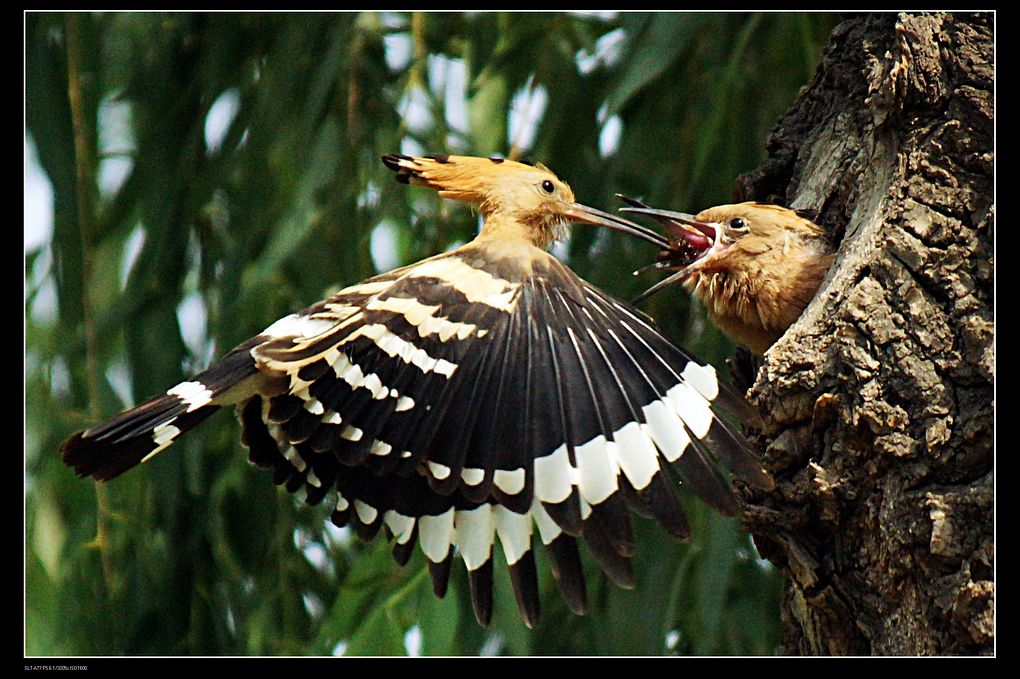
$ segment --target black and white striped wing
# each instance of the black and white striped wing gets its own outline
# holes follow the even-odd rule
[[[333,520],[370,539],[383,525],[394,538],[394,556],[404,564],[417,542],[428,560],[437,594],[444,593],[455,552],[467,563],[477,618],[486,623],[492,608],[492,549],[501,543],[522,614],[529,625],[538,617],[537,577],[532,547],[535,537],[544,544],[562,593],[572,611],[583,612],[587,600],[576,540],[583,539],[611,578],[625,587],[633,582],[628,559],[634,548],[629,509],[656,517],[672,535],[687,536],[687,522],[673,490],[672,469],[711,505],[726,513],[736,508],[729,484],[716,467],[715,457],[753,483],[766,488],[771,482],[740,437],[712,413],[716,406],[743,416],[747,404],[717,381],[713,369],[700,365],[663,338],[642,314],[581,281],[549,255],[534,248],[496,253],[476,244],[369,280],[275,323],[202,373],[129,411],[72,436],[62,447],[64,458],[79,474],[107,480],[156,455],[222,405],[238,403],[252,462],[273,469],[275,481],[317,503],[333,488],[339,493]]]
[[[403,564],[417,541],[427,558],[437,594],[443,595],[455,551],[467,564],[476,616],[485,625],[492,608],[492,549],[500,542],[523,617],[530,626],[538,617],[537,579],[532,548],[536,536],[545,546],[565,600],[577,613],[585,610],[585,589],[576,541],[582,537],[611,579],[626,587],[633,583],[628,559],[635,549],[628,509],[653,515],[676,537],[687,536],[687,521],[675,494],[670,467],[713,507],[731,514],[736,507],[730,484],[717,468],[714,455],[757,486],[772,483],[740,436],[712,412],[714,402],[738,409],[748,406],[718,382],[712,367],[700,365],[665,339],[640,313],[583,282],[550,255],[538,254],[527,268],[485,258],[484,252],[462,249],[365,282],[270,327],[263,335],[272,338],[251,350],[259,369],[275,387],[243,403],[241,415],[252,462],[274,468],[274,480],[293,490],[304,487],[313,503],[334,487],[339,494],[333,520],[370,539],[383,525],[394,538],[394,556]]]

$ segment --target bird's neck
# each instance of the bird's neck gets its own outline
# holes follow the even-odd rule
[[[526,244],[544,250],[550,246],[555,238],[554,231],[546,219],[531,219],[528,215],[517,212],[511,213],[498,210],[483,210],[483,223],[479,234],[473,242],[504,242],[510,244]]]
[[[723,259],[717,266],[691,276],[684,283],[705,305],[715,324],[736,342],[745,345],[758,355],[762,355],[799,317],[816,293],[832,261],[832,256],[815,243],[806,243],[782,252],[772,251],[753,257],[746,257],[740,262]],[[733,252],[734,259],[741,253]]]

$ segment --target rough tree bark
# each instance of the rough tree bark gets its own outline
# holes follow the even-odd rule
[[[783,609],[785,654],[987,654],[994,651],[993,425],[993,261],[994,200],[993,191],[993,18],[992,14],[870,14],[849,18],[834,30],[815,77],[766,141],[770,159],[739,182],[743,197],[814,209],[838,246],[837,259],[818,295],[797,324],[770,350],[750,395],[768,417],[761,439],[768,465],[777,475],[778,489],[749,510],[747,521],[762,552],[788,575]]]

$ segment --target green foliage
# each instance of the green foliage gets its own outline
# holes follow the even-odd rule
[[[473,622],[462,565],[445,600],[434,599],[420,554],[405,569],[395,566],[383,538],[367,545],[328,525],[328,507],[303,507],[246,462],[231,413],[221,414],[166,453],[108,485],[79,480],[60,463],[57,447],[71,432],[167,388],[279,317],[320,299],[327,291],[471,239],[477,220],[467,209],[395,183],[378,158],[387,152],[519,154],[553,167],[587,205],[615,209],[614,192],[641,196],[653,204],[691,211],[729,200],[733,179],[763,159],[762,140],[811,74],[834,17],[820,14],[596,14],[483,13],[33,14],[26,15],[26,121],[28,137],[53,191],[53,229],[26,253],[26,654],[380,655],[401,654],[753,654],[773,652],[778,640],[778,576],[756,560],[746,534],[687,498],[696,537],[680,546],[649,522],[638,521],[637,589],[623,592],[608,583],[585,553],[592,611],[582,619],[567,612],[539,553],[543,612],[538,629],[528,632],[518,617],[504,569],[497,565],[496,618],[486,631]],[[642,242],[581,226],[561,253],[582,276],[623,298],[634,296],[653,279],[630,275],[652,257]],[[731,349],[676,290],[663,293],[647,307],[673,337],[718,364]],[[538,120],[512,128],[510,110],[531,107]],[[600,152],[600,138],[616,124],[623,132],[614,148]],[[227,121],[216,138],[206,129],[218,119]]]

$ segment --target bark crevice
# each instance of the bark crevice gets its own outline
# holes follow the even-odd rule
[[[816,210],[838,252],[832,270],[802,317],[767,354],[750,396],[767,417],[759,442],[779,487],[745,516],[761,552],[789,575],[783,610],[785,654],[983,654],[993,652],[994,616],[993,468],[994,280],[993,16],[989,14],[903,13],[852,16],[835,29],[815,76],[766,141],[769,159],[738,182],[744,200],[766,200]]]

